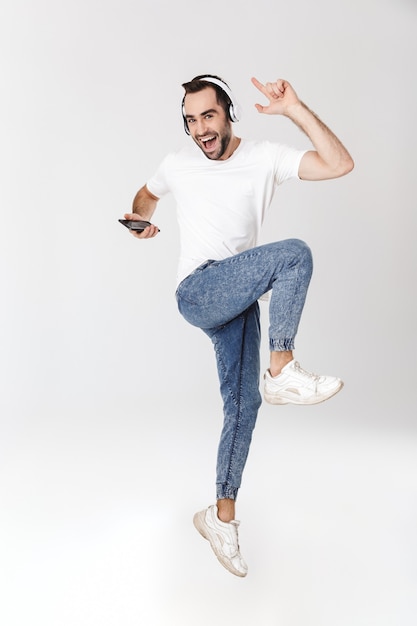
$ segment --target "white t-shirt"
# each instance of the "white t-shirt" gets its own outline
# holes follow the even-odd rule
[[[171,191],[176,201],[180,234],[180,255],[177,276],[177,285],[196,268],[207,260],[220,260],[256,246],[258,242],[261,226],[277,186],[286,180],[297,177],[300,161],[305,152],[280,144],[263,141],[242,141],[231,157],[225,160],[209,160],[196,145],[192,144],[175,153],[166,156],[155,173],[145,184],[151,193],[159,198]]]

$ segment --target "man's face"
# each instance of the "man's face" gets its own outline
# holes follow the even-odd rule
[[[223,160],[228,159],[232,151],[231,148],[231,141],[233,134],[230,120],[226,116],[224,109],[218,104],[215,91],[211,86],[196,93],[190,93],[185,96],[184,104],[186,119],[191,136],[195,142],[203,152],[208,159],[215,160]]]

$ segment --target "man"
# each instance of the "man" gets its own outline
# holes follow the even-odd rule
[[[258,246],[258,237],[263,219],[278,185],[290,178],[313,181],[341,177],[353,169],[353,162],[348,152],[337,138],[299,98],[289,83],[281,79],[263,84],[253,77],[252,84],[269,100],[267,105],[255,104],[259,113],[286,116],[306,133],[314,149],[301,151],[279,144],[243,140],[234,134],[233,125],[240,117],[239,105],[227,84],[217,76],[203,74],[182,85],[185,90],[182,106],[184,127],[195,143],[166,157],[154,175],[135,195],[132,213],[125,214],[125,219],[150,221],[160,197],[171,191],[176,199],[181,242],[176,296],[180,312],[188,322],[200,328],[211,338],[215,351],[224,410],[224,423],[219,445],[217,463],[217,503],[194,515],[194,524],[201,534],[207,539],[221,564],[236,576],[246,576],[247,568],[239,549],[235,504],[261,400],[259,391],[260,335],[258,298],[270,291],[269,318],[270,366],[264,377],[264,398],[272,404],[314,404],[328,399],[343,387],[342,380],[329,376],[318,376],[305,371],[293,357],[294,343],[312,271],[311,252],[304,242],[294,239]],[[158,228],[152,223],[140,233],[131,232],[139,239],[150,239],[158,234]],[[202,393],[211,393],[202,382]]]

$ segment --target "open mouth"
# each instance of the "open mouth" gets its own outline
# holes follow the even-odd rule
[[[200,138],[200,142],[202,143],[204,150],[208,152],[214,149],[216,142],[217,137],[214,134],[213,136],[209,136],[204,138]]]

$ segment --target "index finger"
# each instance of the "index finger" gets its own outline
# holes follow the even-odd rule
[[[265,87],[257,78],[253,77],[250,79],[254,86],[264,94],[267,95],[267,92]]]

